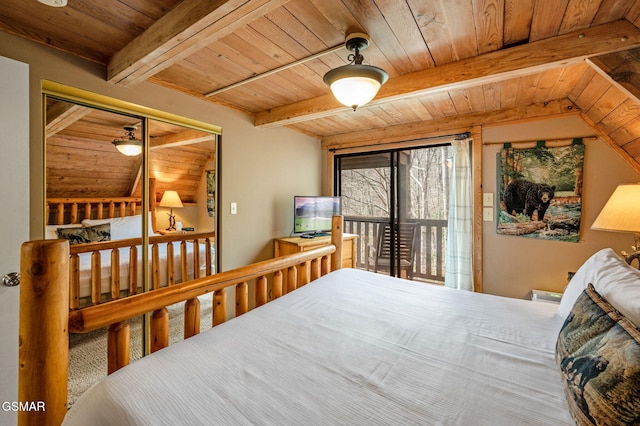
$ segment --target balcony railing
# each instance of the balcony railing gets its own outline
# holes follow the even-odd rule
[[[429,282],[444,283],[445,265],[445,250],[447,238],[447,220],[419,219],[411,219],[406,222],[414,222],[419,224],[414,245],[415,256],[413,266],[413,280]],[[376,218],[345,216],[345,232],[358,235],[356,247],[356,267],[360,269],[373,270],[371,255],[377,244],[379,232],[383,229],[383,225],[388,222],[388,218]]]

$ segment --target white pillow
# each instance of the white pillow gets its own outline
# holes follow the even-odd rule
[[[80,224],[68,224],[64,225],[47,225],[45,229],[45,239],[59,239],[57,232],[56,232],[58,228],[74,228],[81,227],[84,225]]]
[[[558,312],[565,319],[569,314],[577,298],[588,285],[592,283],[597,292],[626,317],[638,327],[640,327],[640,270],[629,265],[609,247],[599,251],[590,257],[578,270],[569,283],[562,297]]]
[[[86,219],[81,222],[85,226],[92,226],[107,223],[111,223],[111,240],[115,240],[131,238],[139,238],[142,234],[142,215],[133,215],[124,217],[105,219]],[[149,212],[149,224],[151,224],[151,212]],[[155,235],[151,230],[150,235]]]

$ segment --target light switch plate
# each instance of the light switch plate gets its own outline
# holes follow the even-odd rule
[[[483,193],[483,206],[488,207],[493,207],[493,199],[494,201],[493,195],[495,194],[491,193]]]
[[[237,214],[237,203],[235,202],[231,202],[230,207],[230,214],[233,215]]]
[[[483,210],[483,221],[489,221],[489,222],[493,221],[493,207],[484,207]]]

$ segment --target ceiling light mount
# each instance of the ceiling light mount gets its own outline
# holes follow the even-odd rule
[[[125,131],[125,134],[124,138],[118,138],[114,139],[112,143],[115,145],[119,152],[127,156],[135,156],[139,155],[142,151],[142,141],[136,138],[134,133],[137,129],[137,125],[127,125],[122,127]]]
[[[364,105],[373,99],[382,85],[388,80],[388,74],[382,69],[374,66],[361,64],[364,59],[360,52],[368,47],[369,43],[369,35],[362,33],[353,33],[347,36],[345,43],[345,47],[353,53],[348,56],[349,64],[332,70],[325,74],[323,80],[331,89],[335,97],[343,104],[350,107],[355,111],[357,107]]]
[[[364,33],[355,33],[348,35],[345,41],[345,47],[350,51],[354,53],[348,57],[351,63],[362,64],[363,59],[364,59],[360,52],[366,49],[369,45],[369,36]]]

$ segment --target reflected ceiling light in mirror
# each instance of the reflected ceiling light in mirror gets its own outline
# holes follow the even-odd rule
[[[67,0],[37,0],[41,3],[52,7],[63,7],[67,5]]]
[[[323,80],[330,88],[337,100],[343,104],[350,107],[355,111],[357,107],[361,106],[371,101],[376,95],[381,86],[388,80],[388,73],[381,68],[369,65],[362,65],[363,57],[360,52],[368,47],[369,43],[369,35],[362,33],[355,33],[348,35],[345,44],[346,48],[354,54],[348,55],[349,64],[333,69],[325,74]]]
[[[142,141],[136,138],[134,133],[138,126],[132,125],[134,126],[124,126],[125,134],[124,138],[118,138],[114,139],[112,143],[115,145],[119,152],[127,156],[135,156],[139,155],[142,151]]]

